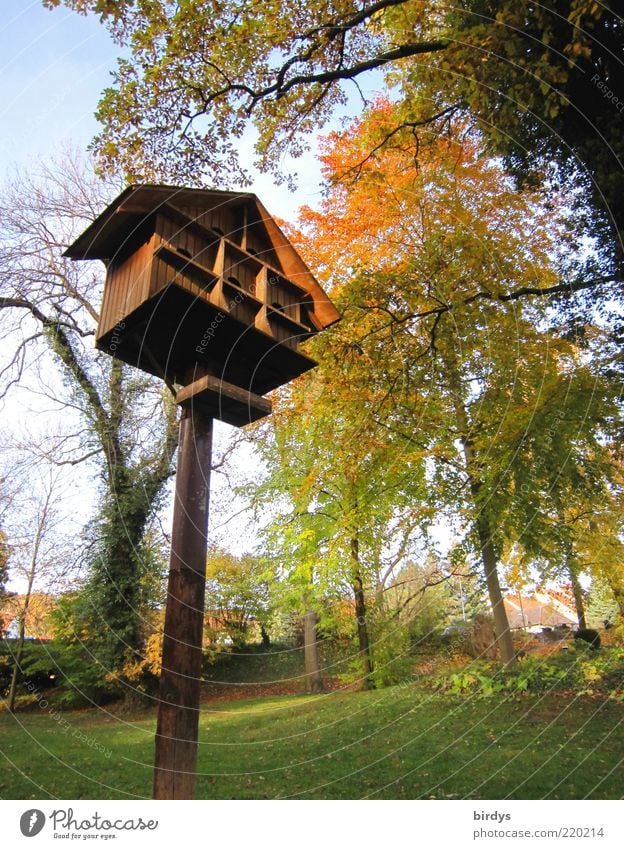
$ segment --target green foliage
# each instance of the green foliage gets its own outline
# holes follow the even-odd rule
[[[102,628],[102,616],[96,606],[101,604],[101,594],[93,592],[92,584],[86,584],[78,591],[61,596],[50,615],[54,638],[47,642],[26,642],[19,685],[23,695],[32,695],[33,689],[29,684],[49,683],[49,675],[54,674],[54,689],[47,697],[51,703],[63,707],[78,707],[101,704],[119,698],[134,700],[155,689],[160,658],[160,637],[156,634],[151,620],[143,607],[141,643],[146,645],[141,651],[126,652],[124,666],[118,667],[112,664],[119,659],[117,636],[109,629]]]
[[[425,651],[434,656],[439,648],[440,636],[454,612],[453,584],[454,578],[452,569],[431,557],[423,567],[410,561],[397,572],[388,586],[371,598],[370,615],[370,628],[375,664],[372,678],[376,686],[387,686],[408,680],[412,677],[416,654]]]
[[[600,628],[604,627],[605,622],[612,624],[616,621],[619,610],[619,606],[608,583],[602,576],[598,575],[593,578],[587,602],[586,611],[587,625],[591,628]]]
[[[592,199],[596,217],[595,232],[600,233],[606,220],[611,219],[620,235],[624,229],[624,147],[621,117],[624,87],[624,70],[620,58],[624,44],[624,25],[613,1],[598,3],[587,0],[556,0],[545,5],[521,0],[470,0],[450,16],[449,25],[457,31],[457,40],[440,61],[441,73],[452,71],[455,77],[444,76],[447,100],[456,94],[478,119],[483,132],[521,181],[529,181],[557,163],[557,179],[565,183],[572,175]],[[603,262],[602,273],[608,273],[608,264]]]
[[[624,646],[624,621],[620,615],[617,620],[615,625],[612,631],[612,637],[613,643],[617,646]]]
[[[376,688],[389,686],[410,680],[412,676],[414,661],[409,631],[403,627],[390,628],[386,626],[383,630],[371,627],[371,635],[373,642],[372,651],[374,663],[371,680]],[[353,669],[356,680],[361,679],[361,663]]]
[[[370,373],[359,394],[353,395],[354,375],[330,339],[318,344],[319,368],[284,392],[273,418],[271,433],[262,432],[258,446],[268,471],[255,496],[256,503],[268,509],[271,520],[265,530],[265,546],[284,578],[278,588],[280,606],[300,616],[311,609],[318,614],[320,629],[325,633],[335,632],[353,641],[355,679],[362,680],[362,669],[375,662],[371,646],[376,590],[389,582],[395,566],[416,547],[420,522],[425,523],[419,496],[423,475],[422,466],[406,447],[406,440],[390,432],[370,416],[364,402],[383,404],[384,380]]]
[[[3,696],[7,694],[10,683],[14,662],[14,644],[4,637],[0,637],[0,694]]]
[[[528,655],[520,660],[514,667],[502,669],[493,663],[477,661],[462,671],[435,678],[433,684],[446,692],[458,695],[471,695],[479,697],[489,697],[499,694],[548,693],[563,692],[584,695],[602,694],[618,700],[624,700],[624,648],[604,648],[597,652],[575,643],[569,650],[546,656],[538,655]]]
[[[80,706],[86,704],[98,704],[120,695],[122,691],[119,681],[112,677],[107,642],[93,626],[100,620],[94,609],[94,600],[86,586],[80,590],[60,597],[56,608],[51,615],[55,637],[32,656],[27,656],[24,668],[25,676],[37,674],[53,664],[58,678],[59,692],[55,694],[54,701],[67,706]]]
[[[129,483],[117,486],[116,497],[105,502],[99,516],[87,531],[92,540],[89,576],[81,592],[82,602],[78,622],[81,630],[86,629],[91,650],[103,668],[112,674],[121,674],[125,664],[135,664],[143,652],[145,639],[150,630],[150,612],[161,600],[163,593],[162,585],[166,567],[166,556],[148,530],[149,513],[156,505],[145,493],[143,487]]]
[[[272,168],[278,179],[284,179],[282,154],[285,146],[296,156],[306,149],[305,136],[328,121],[335,109],[347,101],[341,81],[358,75],[360,71],[386,64],[388,49],[397,60],[418,52],[429,53],[445,46],[435,38],[418,46],[419,34],[413,24],[407,44],[403,35],[397,50],[394,32],[387,33],[383,26],[385,8],[397,5],[397,0],[384,0],[362,10],[350,2],[337,4],[323,0],[297,0],[285,15],[282,0],[242,6],[237,0],[187,0],[175,4],[165,0],[113,3],[102,0],[63,0],[63,4],[80,12],[97,11],[126,54],[118,62],[113,85],[104,91],[97,114],[104,127],[96,146],[100,160],[108,167],[115,161],[131,182],[160,175],[194,185],[208,174],[211,183],[230,181],[235,174],[238,183],[247,176],[239,158],[240,138],[251,121],[261,132],[256,148],[261,164]],[[45,0],[47,6],[59,6],[62,0]]]
[[[286,644],[275,642],[269,649],[257,643],[246,645],[242,651],[230,650],[214,650],[204,651],[204,676],[213,684],[235,684],[262,685],[265,692],[270,692],[273,685],[277,688],[284,686],[290,687],[293,691],[303,691],[303,649],[290,643]]]
[[[383,607],[390,629],[402,627],[406,630],[410,643],[414,644],[428,640],[441,632],[455,616],[468,613],[474,604],[470,599],[470,591],[474,583],[473,577],[455,569],[457,564],[430,555],[423,566],[410,561],[397,572],[383,593]]]
[[[87,707],[101,704],[119,696],[121,691],[107,677],[106,670],[96,661],[86,642],[56,638],[50,641],[27,640],[24,644],[20,673],[17,680],[17,706],[30,707],[43,698],[49,703],[62,708]],[[14,655],[17,645],[17,641],[3,640],[0,644],[0,694],[7,695],[14,664]]]
[[[55,639],[48,643],[42,644],[27,643],[25,647],[22,668],[21,692],[28,697],[40,692],[36,682],[51,674],[55,676],[56,688],[51,692],[44,691],[49,702],[63,708],[74,708],[98,705],[120,696],[119,690],[107,680],[107,671],[97,660],[89,650],[88,645],[75,642],[66,643],[59,639]]]
[[[247,554],[237,557],[225,551],[215,551],[208,554],[205,609],[209,624],[207,636],[218,646],[226,637],[235,646],[242,646],[253,636],[267,642],[275,616],[274,599],[279,593],[276,568],[269,559]]]

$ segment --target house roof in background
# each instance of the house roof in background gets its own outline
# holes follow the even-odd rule
[[[551,627],[563,624],[576,627],[578,621],[575,611],[567,602],[567,593],[556,591],[545,590],[531,594],[513,593],[508,593],[504,600],[505,608],[511,628],[517,628],[530,627],[534,625],[542,625]]]

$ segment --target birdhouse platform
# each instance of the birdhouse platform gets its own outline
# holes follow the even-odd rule
[[[292,245],[254,194],[142,185],[127,188],[66,251],[66,255],[78,260],[99,259],[105,262],[107,274],[95,346],[142,370],[166,379],[179,387],[177,402],[186,405],[195,403],[214,416],[239,425],[268,414],[271,402],[260,397],[316,365],[300,344],[339,319],[339,314]]]

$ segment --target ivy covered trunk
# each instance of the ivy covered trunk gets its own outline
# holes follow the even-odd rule
[[[140,654],[143,644],[144,581],[146,569],[143,539],[152,504],[140,486],[133,485],[126,469],[118,469],[115,476],[116,486],[103,509],[100,527],[99,551],[92,564],[88,592],[93,602],[94,628],[98,659],[108,672],[120,674],[126,664],[135,661]]]
[[[167,406],[167,426],[161,442],[157,444],[150,462],[136,463],[123,439],[124,426],[128,415],[125,384],[125,371],[120,362],[113,360],[108,387],[108,410],[100,407],[96,427],[105,456],[103,505],[96,526],[95,555],[92,559],[90,576],[86,587],[89,625],[95,655],[105,674],[124,681],[126,667],[140,659],[146,635],[144,627],[146,592],[153,566],[145,542],[146,529],[162,488],[172,473],[171,462],[177,443],[177,429],[174,404]]]

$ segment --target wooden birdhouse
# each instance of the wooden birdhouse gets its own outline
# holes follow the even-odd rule
[[[101,259],[108,268],[95,346],[140,369],[163,378],[176,386],[178,404],[196,404],[211,415],[238,426],[270,413],[271,403],[261,396],[313,367],[316,363],[300,347],[301,342],[338,320],[340,315],[293,247],[254,194],[181,188],[157,185],[140,185],[127,188],[66,251],[66,255],[76,260]]]

